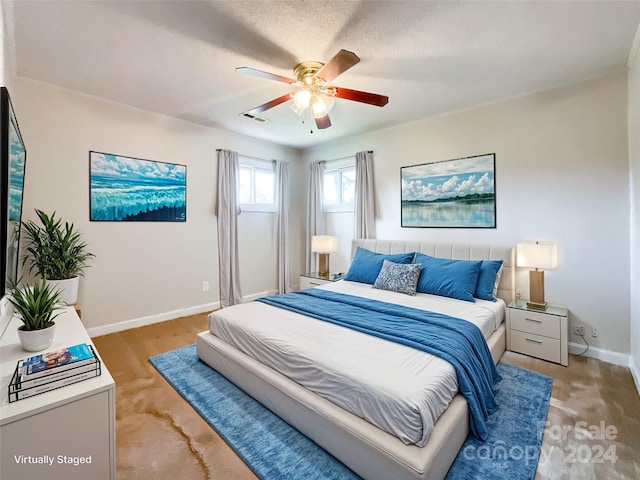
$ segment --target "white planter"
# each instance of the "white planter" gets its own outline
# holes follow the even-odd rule
[[[18,328],[18,335],[23,349],[30,352],[35,352],[44,350],[50,347],[53,341],[55,330],[55,324],[50,327],[45,329],[28,331]]]
[[[47,279],[47,282],[62,293],[61,300],[66,303],[70,305],[77,303],[79,282],[79,276],[68,279],[60,280],[53,280]]]

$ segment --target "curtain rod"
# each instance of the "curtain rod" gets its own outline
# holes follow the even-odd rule
[[[255,157],[238,153],[238,155],[243,157],[246,158],[259,161],[268,162],[272,162],[276,160],[269,160],[257,157]],[[215,150],[218,152],[224,150],[224,149],[219,148]]]
[[[242,157],[259,161],[267,162],[271,162],[275,160],[269,160],[257,157],[246,155],[239,153],[237,154]],[[334,162],[348,159],[356,157],[354,153],[353,155],[351,155],[335,159],[329,160],[324,160],[324,162]],[[218,152],[223,150],[225,149],[217,148],[216,151]],[[374,152],[370,150],[371,151],[367,151],[367,153],[374,153]]]
[[[351,155],[335,159],[328,160],[324,160],[324,162],[335,162],[352,158],[354,158],[356,154],[352,154],[354,155]],[[371,151],[367,151],[367,153],[374,153],[374,152],[370,150]]]

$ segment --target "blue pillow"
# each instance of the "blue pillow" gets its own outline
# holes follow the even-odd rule
[[[412,295],[416,295],[416,289],[421,269],[421,264],[400,264],[391,262],[385,259],[379,274],[373,286],[374,288]]]
[[[419,252],[416,256],[416,263],[422,263],[422,269],[418,283],[417,290],[419,292],[432,294],[449,297],[471,302],[475,302],[474,297],[482,261],[460,260],[446,259],[428,256]]]
[[[492,301],[496,302],[495,291],[499,280],[498,273],[502,267],[503,263],[503,260],[483,260],[481,265],[474,296],[480,299]]]
[[[358,247],[348,272],[343,280],[372,284],[374,284],[379,274],[385,259],[395,263],[406,264],[412,263],[416,253],[387,254],[375,253],[363,248]]]

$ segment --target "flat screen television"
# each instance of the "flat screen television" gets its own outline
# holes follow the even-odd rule
[[[17,282],[18,268],[19,244],[20,237],[26,158],[26,150],[7,88],[0,87],[0,117],[1,122],[0,139],[0,184],[1,188],[0,207],[0,295],[3,299],[0,305],[0,316],[6,312],[6,296],[8,282]],[[0,327],[0,333],[4,332],[4,328]]]

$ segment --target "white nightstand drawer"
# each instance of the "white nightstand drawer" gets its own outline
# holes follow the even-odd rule
[[[330,274],[325,275],[321,275],[316,272],[307,273],[300,275],[300,290],[311,288],[341,280],[345,274],[341,273],[334,272]]]
[[[325,280],[313,278],[311,278],[304,276],[300,276],[300,289],[304,289],[316,287],[317,286],[326,284],[331,282],[329,280]]]
[[[526,310],[511,309],[510,313],[511,329],[556,339],[560,339],[560,322],[556,316],[540,312],[534,312]]]
[[[557,363],[561,363],[561,355],[560,340],[556,339],[515,330],[511,330],[510,334],[511,344],[511,350],[517,352],[532,356]]]

